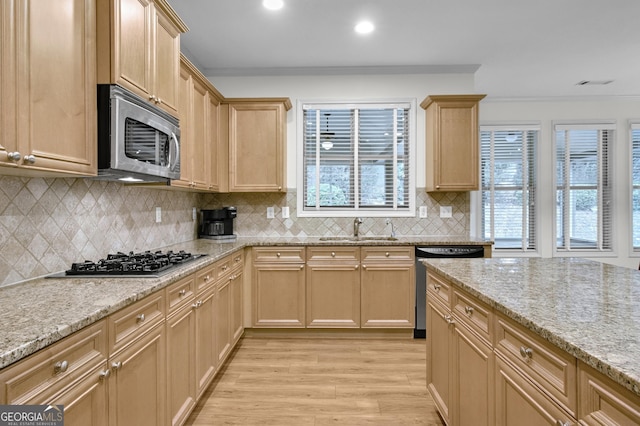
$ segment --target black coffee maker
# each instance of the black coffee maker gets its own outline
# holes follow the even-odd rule
[[[199,238],[227,240],[236,238],[236,236],[233,232],[233,221],[237,215],[236,207],[224,207],[220,209],[210,210],[201,210],[199,229]]]

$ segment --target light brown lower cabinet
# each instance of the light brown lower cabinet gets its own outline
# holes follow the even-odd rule
[[[427,331],[427,387],[441,416],[447,425],[522,425],[527,426],[550,425],[640,425],[640,398],[566,352],[551,344],[501,313],[497,312],[444,277],[428,269],[427,276],[427,307],[426,311]]]

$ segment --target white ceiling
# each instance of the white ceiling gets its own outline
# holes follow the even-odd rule
[[[506,98],[596,96],[640,96],[640,0],[314,0],[285,0],[285,7],[279,11],[268,11],[261,6],[262,0],[168,0],[190,29],[182,38],[182,49],[207,77],[238,75],[281,75],[425,73],[454,72],[475,73],[475,90],[492,98]],[[377,29],[367,36],[354,34],[353,28],[357,21],[365,18],[372,21]],[[608,85],[576,85],[583,80],[614,80]]]

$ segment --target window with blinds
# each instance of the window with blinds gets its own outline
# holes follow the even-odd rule
[[[302,104],[303,120],[303,212],[370,212],[413,212],[413,198],[410,192],[411,147],[410,140],[410,125],[411,104]]]
[[[480,135],[481,141],[481,209],[482,213],[481,230],[483,237],[494,241],[494,249],[499,250],[503,249],[525,251],[534,251],[536,247],[536,147],[538,142],[539,128],[532,126],[482,126]]]
[[[631,126],[631,137],[632,153],[631,157],[632,165],[632,223],[633,240],[632,242],[634,251],[640,251],[640,123],[633,123]]]
[[[613,142],[614,129],[612,124],[595,125],[587,124],[584,125],[555,125],[556,176],[556,248],[560,251],[592,250],[607,251],[612,249],[612,189],[610,155],[610,146]]]

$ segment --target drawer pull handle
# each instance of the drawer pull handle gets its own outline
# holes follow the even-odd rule
[[[110,370],[107,369],[99,373],[99,379],[102,380],[106,379],[111,375]]]
[[[182,297],[186,295],[186,289],[181,289],[183,290],[180,290],[178,294],[179,294],[180,297]]]
[[[524,358],[528,360],[532,358],[533,352],[534,351],[530,348],[526,348],[523,346],[521,346],[520,349],[520,355]]]
[[[474,309],[474,308],[469,306],[465,306],[465,313],[470,316],[473,313]]]
[[[111,366],[113,370],[119,370],[122,366],[122,362],[120,361],[116,362],[113,362]]]
[[[443,317],[447,324],[451,325],[455,323],[456,322],[452,319],[451,315],[444,315]]]
[[[55,364],[54,367],[54,372],[55,374],[59,373],[63,373],[67,371],[68,367],[68,363],[65,359],[64,361],[60,361]]]
[[[145,314],[143,313],[141,314],[139,314],[136,318],[138,323],[139,322],[143,322],[145,319]]]
[[[439,291],[441,287],[441,285],[435,284],[433,284],[433,286],[434,290]]]

